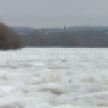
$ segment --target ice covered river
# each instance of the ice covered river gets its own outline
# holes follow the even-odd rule
[[[108,49],[104,49],[98,48],[100,49],[93,48],[95,49],[89,48],[54,48],[24,48],[24,49],[13,51],[0,51],[0,108],[108,108]]]

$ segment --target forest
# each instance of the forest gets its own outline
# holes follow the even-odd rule
[[[89,29],[91,30],[71,30],[73,31],[64,30],[60,32],[54,32],[56,33],[52,32],[48,33],[38,31],[38,30],[32,32],[24,35],[23,33],[22,40],[24,45],[27,46],[37,46],[37,47],[39,46],[44,47],[42,46],[48,47],[52,46],[61,47],[108,47],[108,31],[106,30],[93,30]]]
[[[6,49],[4,50],[11,49],[18,49],[22,47],[93,47],[108,47],[108,30],[104,28],[98,29],[100,30],[94,29],[79,29],[69,30],[65,28],[63,29],[57,29],[57,28],[52,30],[52,31],[49,30],[50,32],[43,30],[43,31],[41,30],[31,29],[31,32],[29,32],[29,29],[25,30],[26,31],[22,34],[20,34],[20,31],[18,31],[16,32],[15,30],[3,23],[0,23],[0,49]],[[57,32],[53,31],[56,30]],[[23,31],[22,28],[21,30]]]

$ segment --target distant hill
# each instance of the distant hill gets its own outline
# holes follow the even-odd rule
[[[12,27],[13,30],[18,33],[22,35],[30,33],[32,33],[35,29],[28,27]]]
[[[57,33],[65,31],[64,30],[64,28],[40,28],[39,29],[27,27],[12,27],[14,31],[23,35],[24,34],[26,34],[38,31],[39,32],[44,32],[46,34],[53,33]],[[93,26],[95,27],[89,26],[82,26],[78,27],[69,27],[65,28],[67,31],[71,31],[76,30],[76,31],[83,30],[100,30],[98,31],[108,30],[108,27],[99,27]]]
[[[25,46],[37,46],[46,47],[44,46],[50,47],[54,46],[63,47],[108,47],[108,27],[89,27],[83,26],[81,27],[75,27],[53,28],[45,28],[37,29],[26,27],[13,27],[14,31],[18,33],[22,36],[22,41]]]

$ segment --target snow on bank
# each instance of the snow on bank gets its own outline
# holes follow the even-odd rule
[[[0,51],[0,104],[0,108],[97,108],[102,107],[104,108],[108,106],[108,71],[108,59],[107,52],[108,54],[108,49],[95,49],[65,48],[25,48],[21,50],[11,51]]]

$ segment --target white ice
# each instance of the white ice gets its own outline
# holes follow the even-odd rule
[[[0,108],[107,108],[108,106],[108,58],[107,53],[108,55],[108,49],[103,48],[96,49],[95,47],[94,49],[90,48],[22,48],[24,49],[14,51],[10,50],[11,51],[0,51]]]

